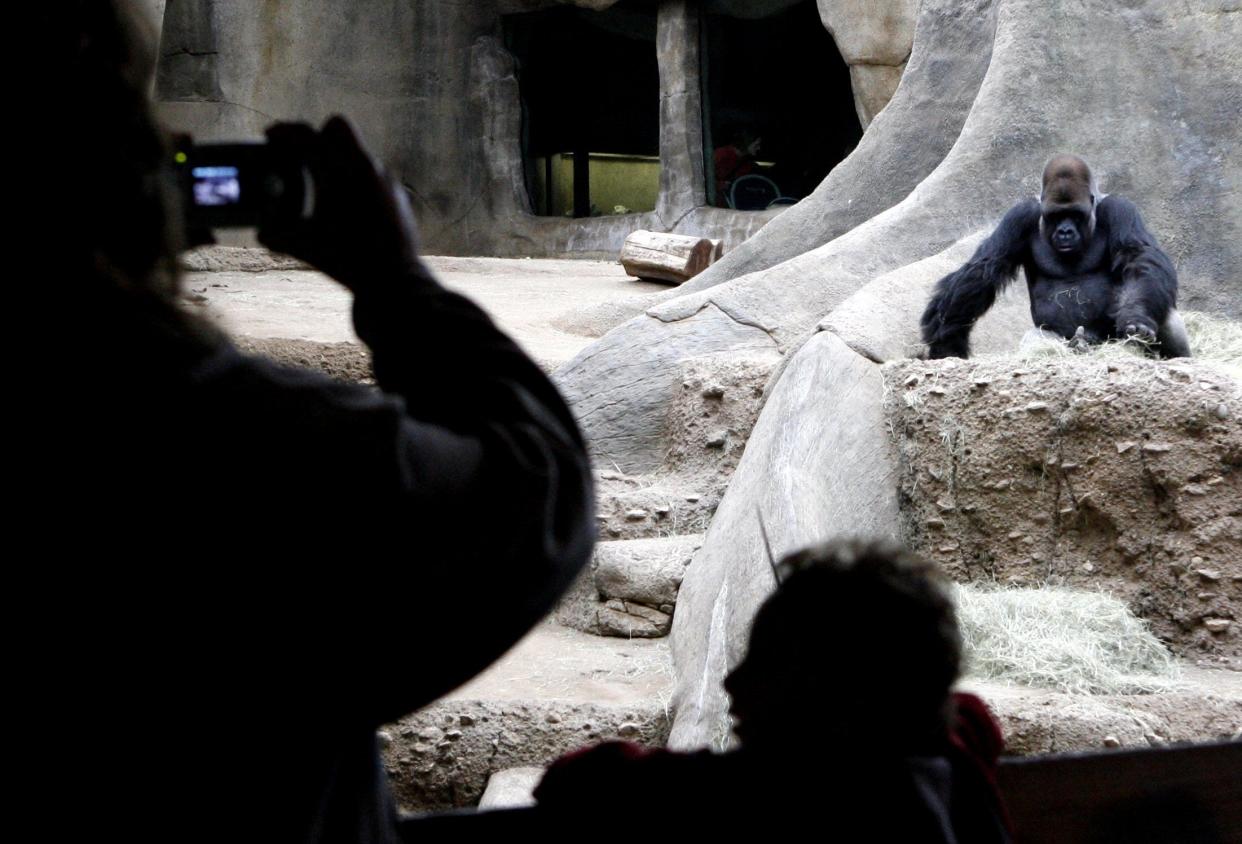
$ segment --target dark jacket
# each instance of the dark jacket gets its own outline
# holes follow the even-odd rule
[[[594,538],[589,462],[573,419],[548,378],[475,305],[440,286],[421,268],[402,278],[380,279],[354,303],[355,328],[373,352],[378,389],[343,383],[241,354],[227,342],[212,340],[153,298],[96,283],[70,289],[51,316],[34,367],[41,384],[18,441],[18,547],[27,547],[9,583],[15,682],[33,743],[18,757],[66,827],[81,822],[128,839],[247,841],[385,841],[391,836],[390,809],[374,743],[375,727],[433,701],[483,669],[543,616],[586,560]]]
[[[623,742],[606,743],[563,757],[552,764],[534,793],[538,803],[535,814],[544,831],[576,828],[587,818],[627,813],[634,824],[678,838],[679,834],[728,837],[739,830],[758,831],[776,839],[797,838],[838,842],[926,842],[940,844],[998,844],[1009,840],[1007,816],[995,785],[995,770],[1003,742],[999,726],[981,699],[969,694],[955,694],[956,719],[938,752],[904,756],[883,750],[879,735],[872,747],[863,735],[851,749],[818,744],[812,734],[799,741],[799,730],[814,733],[814,720],[791,713],[789,745],[781,748],[741,749],[725,753],[654,750]],[[805,713],[815,713],[814,702],[808,702]]]

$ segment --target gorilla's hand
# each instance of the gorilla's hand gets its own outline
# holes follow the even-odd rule
[[[1157,339],[1157,331],[1155,325],[1144,319],[1134,318],[1125,320],[1123,325],[1119,326],[1118,333],[1123,339],[1134,340],[1146,344],[1154,343]]]
[[[285,123],[273,125],[266,132],[271,147],[307,164],[313,183],[314,207],[309,219],[267,225],[258,232],[258,240],[266,246],[303,260],[336,279],[356,293],[399,274],[403,275],[418,264],[416,227],[405,191],[365,149],[352,125],[341,116],[333,116],[318,133],[305,123]]]
[[[1079,325],[1073,337],[1068,341],[1068,345],[1071,350],[1080,354],[1090,351],[1091,343],[1087,338],[1085,326]]]

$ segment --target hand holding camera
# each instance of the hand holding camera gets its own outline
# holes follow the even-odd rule
[[[357,292],[380,279],[407,272],[418,263],[416,227],[405,191],[363,147],[354,128],[342,117],[332,117],[319,132],[302,123],[278,123],[267,130],[268,144],[206,145],[188,148],[177,156],[189,227],[194,228],[257,226],[259,241],[269,248],[302,259]]]

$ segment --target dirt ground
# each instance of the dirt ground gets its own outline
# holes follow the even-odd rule
[[[310,353],[306,344],[358,344],[350,318],[351,293],[327,277],[285,261],[257,261],[217,250],[209,257],[191,261],[185,284],[186,298],[191,306],[201,308],[234,336],[247,338],[255,349],[288,362],[316,363],[297,359]],[[539,363],[549,370],[565,362],[594,339],[555,327],[559,317],[581,309],[665,290],[666,286],[630,278],[616,262],[575,260],[430,257],[424,258],[441,284],[470,297],[483,308]],[[340,360],[341,375],[349,377],[351,364]],[[336,357],[361,350],[336,347]]]
[[[1031,586],[1050,583],[1109,591],[1124,599],[1179,656],[1242,656],[1240,587],[1242,577],[1242,399],[1235,382],[1211,366],[1197,361],[1099,360],[1089,357],[1044,361],[1012,359],[891,363],[885,369],[893,431],[901,455],[903,530],[907,543],[941,563],[954,579]]]

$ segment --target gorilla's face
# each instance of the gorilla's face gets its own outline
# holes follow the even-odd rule
[[[1081,251],[1094,234],[1096,194],[1093,178],[1085,161],[1075,155],[1059,155],[1050,160],[1044,171],[1041,195],[1040,232],[1056,252],[1068,255]]]
[[[1045,215],[1043,228],[1051,246],[1058,252],[1068,254],[1080,251],[1089,234],[1089,216],[1080,209],[1074,209]]]

